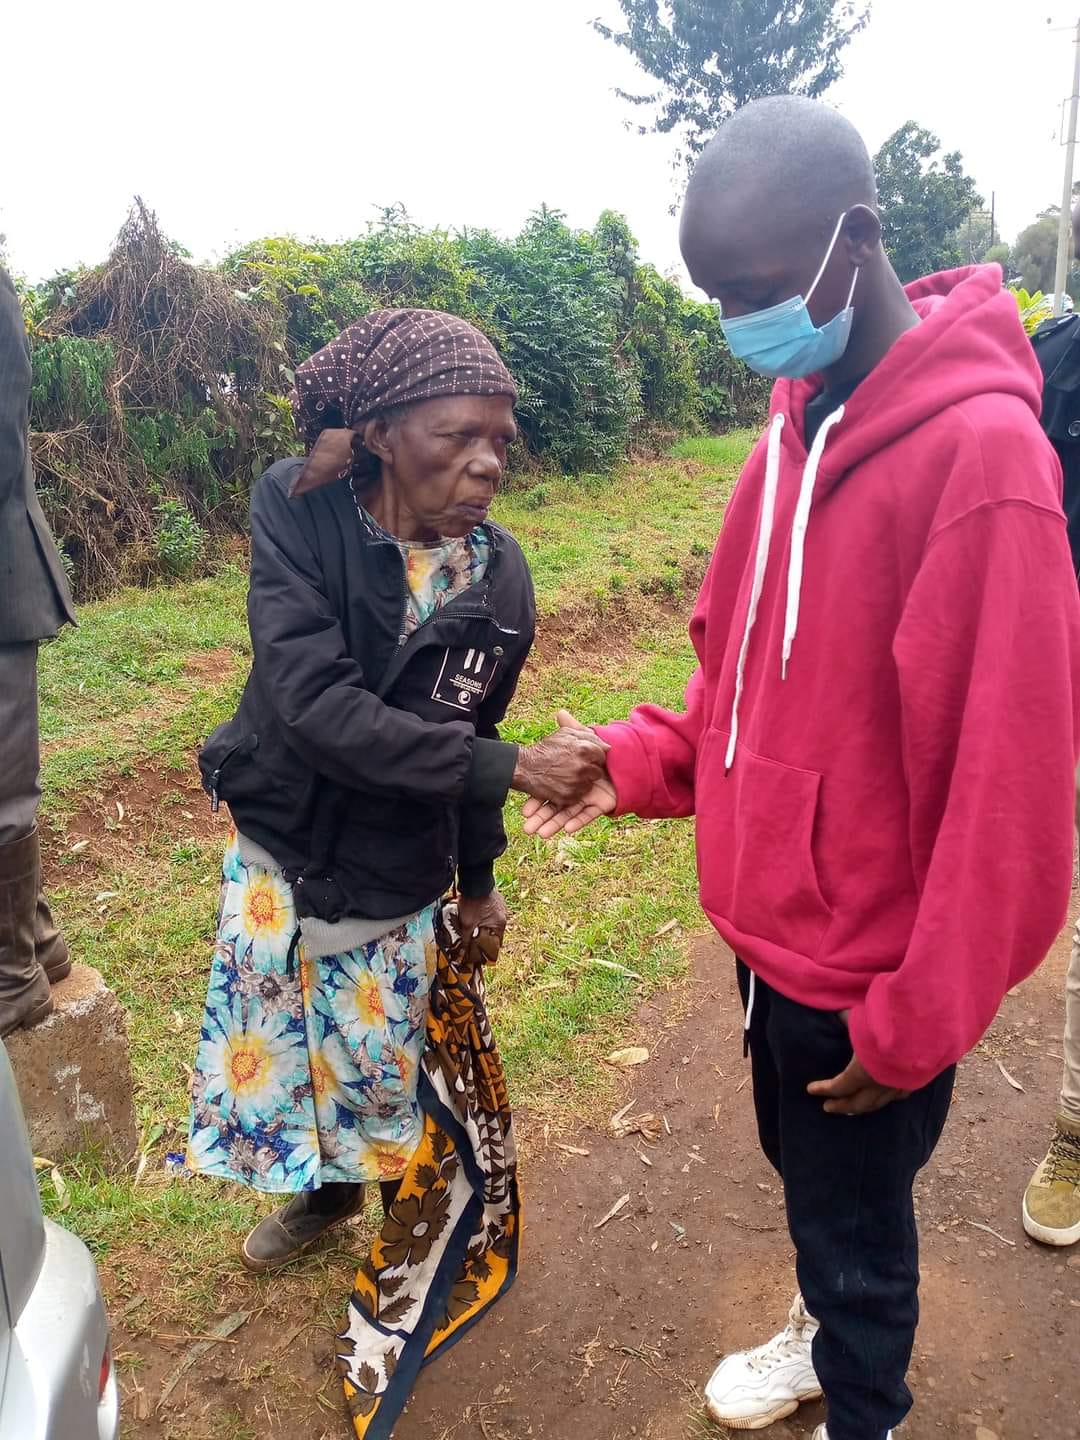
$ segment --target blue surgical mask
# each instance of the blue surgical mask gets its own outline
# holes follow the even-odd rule
[[[815,326],[809,314],[808,303],[820,281],[833,252],[846,215],[845,211],[838,221],[821,266],[805,296],[797,295],[786,301],[746,315],[726,319],[721,316],[721,326],[731,352],[756,372],[772,378],[799,378],[832,366],[841,358],[848,344],[853,318],[852,300],[858,275],[858,266],[854,272],[846,306],[822,327]]]

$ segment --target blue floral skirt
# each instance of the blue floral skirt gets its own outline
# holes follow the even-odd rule
[[[234,834],[226,849],[216,946],[192,1085],[192,1110],[187,1162],[192,1171],[235,1181],[262,1191],[289,1192],[314,1189],[325,1183],[375,1181],[402,1177],[424,1130],[416,1096],[419,1063],[424,1049],[430,984],[436,968],[435,905],[430,906],[378,941],[328,957],[308,957],[301,939],[291,889],[279,872],[244,863]]]

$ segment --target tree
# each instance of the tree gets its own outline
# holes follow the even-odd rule
[[[681,141],[675,163],[690,166],[707,141],[735,109],[756,98],[783,92],[818,97],[841,77],[841,51],[867,22],[870,6],[862,0],[665,0],[618,0],[627,28],[618,31],[598,20],[593,22],[597,32],[629,52],[657,86],[649,93],[634,94],[621,89],[617,93],[634,106],[658,106],[650,124],[638,126],[639,133],[675,133]]]
[[[999,248],[998,242],[1000,238],[995,228],[992,239],[991,232],[991,213],[985,209],[972,209],[949,236],[949,246],[960,254],[962,264],[979,264],[986,260],[992,245],[996,252]]]
[[[982,258],[984,263],[996,263],[1000,266],[1007,281],[1012,278],[1014,269],[1011,248],[1007,242],[999,242],[988,249]]]
[[[1032,294],[1039,290],[1051,294],[1054,289],[1058,238],[1059,206],[1046,211],[1019,235],[1013,247],[1012,256],[1013,268],[1023,288]]]
[[[900,278],[906,282],[935,271],[960,266],[968,261],[958,236],[969,215],[979,210],[983,202],[972,179],[964,173],[960,152],[951,152],[939,158],[940,139],[913,121],[907,121],[882,145],[874,160],[885,247]]]

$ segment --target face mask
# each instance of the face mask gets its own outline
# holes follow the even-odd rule
[[[799,378],[831,366],[843,355],[849,339],[853,318],[852,300],[858,275],[856,266],[846,307],[821,327],[814,326],[806,305],[817,287],[832,256],[846,213],[841,215],[819,270],[805,297],[797,295],[786,301],[746,315],[721,320],[721,327],[732,353],[757,372],[772,378]]]

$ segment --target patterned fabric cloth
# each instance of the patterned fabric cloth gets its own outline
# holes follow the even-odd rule
[[[489,339],[468,322],[443,312],[420,309],[386,309],[366,315],[297,367],[291,400],[296,423],[310,457],[292,492],[296,495],[349,474],[354,452],[371,462],[358,438],[347,433],[387,409],[431,398],[454,395],[506,396],[513,402],[518,397],[515,383]],[[319,437],[337,442],[324,450],[322,444],[311,454]]]
[[[484,528],[478,527],[465,537],[444,540],[435,544],[402,541],[384,531],[369,513],[364,511],[367,521],[396,545],[402,555],[409,595],[404,631],[406,637],[457,595],[483,579],[490,561],[490,542]]]
[[[192,1084],[192,1110],[187,1162],[192,1171],[236,1181],[259,1190],[283,1192],[316,1188],[325,1183],[393,1179],[402,1175],[424,1129],[416,1097],[418,1065],[425,1041],[428,992],[435,965],[434,906],[429,906],[377,941],[315,958],[305,950],[291,888],[277,866],[245,863],[234,833],[226,849],[215,951]],[[397,541],[405,562],[408,597],[404,626],[406,636],[455,596],[482,580],[490,554],[486,532],[479,528],[467,536],[428,547]]]
[[[426,908],[392,933],[365,946],[316,960],[307,957],[300,937],[291,889],[279,872],[243,863],[234,834],[226,850],[217,940],[192,1087],[192,1112],[187,1162],[192,1171],[235,1181],[261,1191],[286,1192],[311,1189],[326,1183],[393,1179],[402,1175],[423,1131],[416,1101],[417,1070],[424,1045],[430,983],[435,967],[434,905]]]
[[[514,1135],[503,1070],[486,1015],[483,965],[496,951],[477,940],[461,943],[453,905],[446,905],[439,916],[437,974],[432,988],[427,1040],[417,1092],[424,1119],[424,1131],[381,1232],[358,1273],[345,1331],[338,1341],[338,1363],[358,1440],[386,1440],[407,1400],[419,1368],[451,1345],[506,1292],[516,1277],[521,1227]]]

